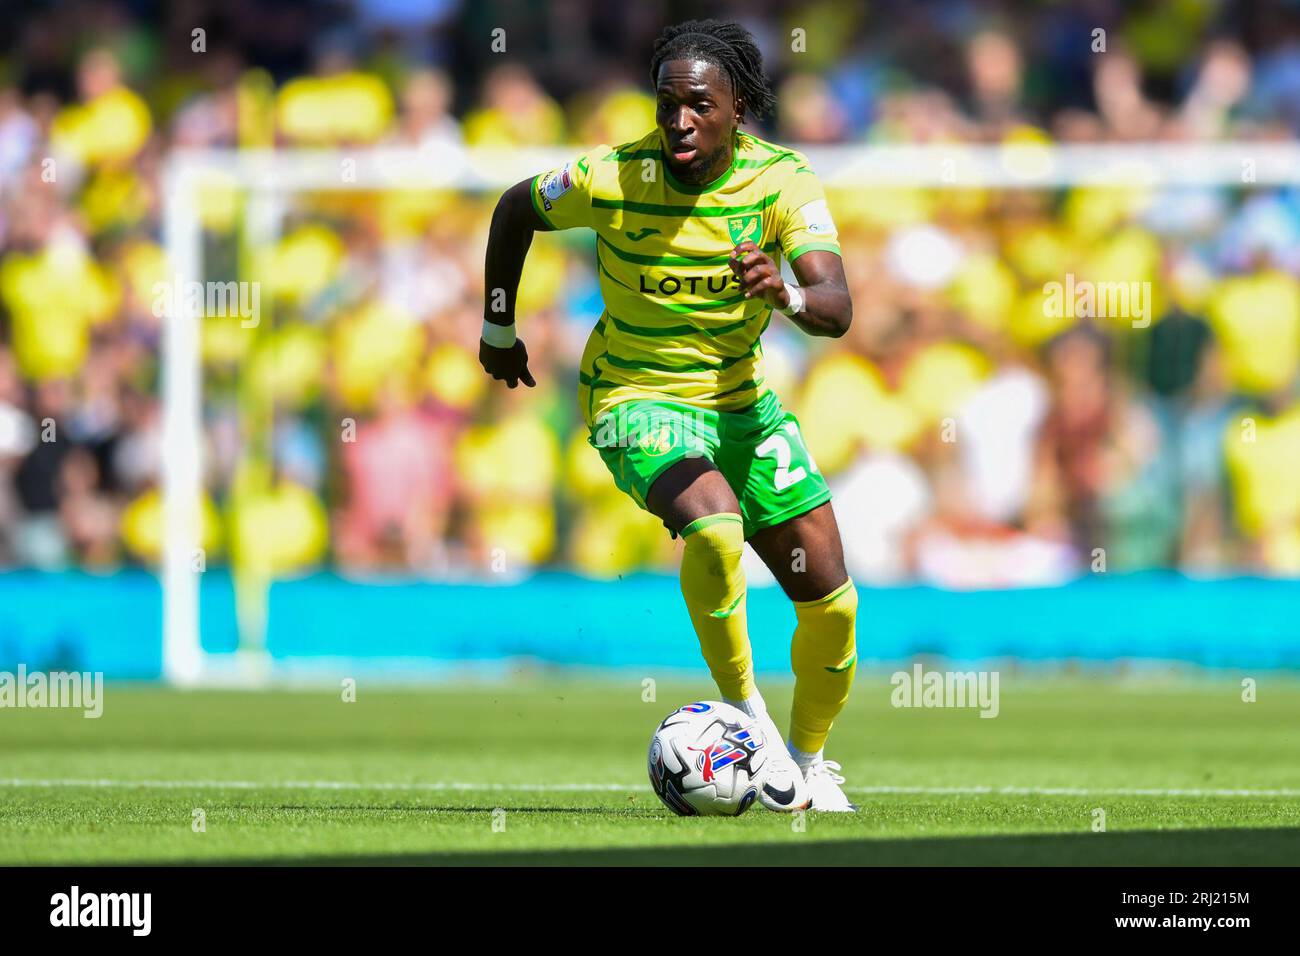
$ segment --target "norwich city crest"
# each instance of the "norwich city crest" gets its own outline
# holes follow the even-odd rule
[[[675,436],[671,424],[662,424],[644,430],[640,436],[638,443],[642,451],[649,456],[656,457],[671,451],[675,444]]]
[[[728,217],[727,224],[733,245],[738,245],[746,241],[752,241],[756,244],[760,243],[762,230],[761,217],[758,213],[748,215]]]

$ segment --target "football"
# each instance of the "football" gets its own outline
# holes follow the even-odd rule
[[[648,757],[648,771],[653,789],[667,807],[680,815],[718,815],[737,816],[745,812],[757,797],[766,761],[765,736],[755,721],[738,709],[722,702],[704,701],[686,705],[669,714],[658,726],[651,740]]]

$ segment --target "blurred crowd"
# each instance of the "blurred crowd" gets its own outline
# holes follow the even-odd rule
[[[157,561],[163,536],[158,283],[170,280],[161,245],[162,164],[174,148],[408,145],[437,155],[466,147],[620,144],[654,125],[643,65],[661,24],[707,13],[743,21],[759,39],[778,91],[778,115],[757,132],[791,145],[898,142],[1294,141],[1300,131],[1300,9],[1295,4],[934,2],[609,5],[577,0],[540,5],[370,0],[318,2],[18,3],[0,48],[0,567],[108,569]],[[855,305],[854,328],[840,341],[813,340],[777,321],[764,337],[769,382],[801,418],[811,450],[832,486],[851,570],[862,582],[924,580],[958,588],[1048,583],[1084,572],[1176,567],[1199,573],[1300,574],[1300,188],[1018,190],[865,188],[830,190]],[[261,321],[217,309],[203,317],[204,559],[272,577],[328,566],[350,574],[459,575],[553,565],[603,577],[676,562],[660,524],[620,494],[586,439],[575,400],[578,354],[601,309],[590,234],[540,235],[531,250],[517,305],[538,388],[509,391],[489,383],[477,366],[484,240],[495,197],[440,191],[294,195],[280,240],[266,249],[249,240],[241,192],[215,183],[199,196],[206,279],[260,282]],[[1069,281],[1137,283],[1150,292],[1150,322],[1050,309],[1045,287]]]

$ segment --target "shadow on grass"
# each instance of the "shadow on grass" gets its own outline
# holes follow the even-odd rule
[[[409,854],[228,859],[201,862],[205,866],[674,866],[1077,866],[1293,866],[1300,857],[1300,829],[1186,829],[1159,831],[816,841],[697,847],[686,846],[479,852],[415,853]]]

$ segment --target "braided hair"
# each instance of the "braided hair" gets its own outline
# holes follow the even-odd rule
[[[753,118],[762,118],[771,114],[775,105],[775,97],[769,82],[763,71],[761,54],[752,35],[740,24],[709,19],[689,21],[665,28],[655,42],[650,66],[651,84],[657,83],[659,69],[665,61],[679,59],[702,60],[716,65],[730,80],[734,94],[743,102],[746,113]]]

